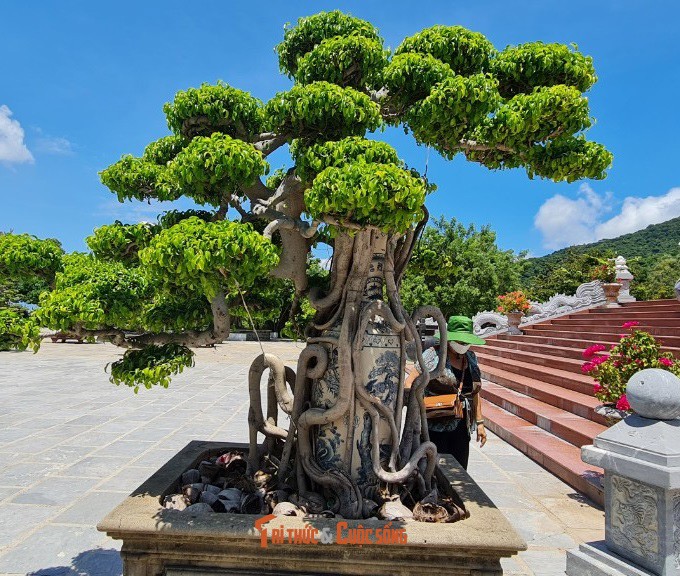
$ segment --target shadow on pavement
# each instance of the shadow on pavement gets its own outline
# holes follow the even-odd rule
[[[61,566],[45,568],[28,574],[28,576],[121,576],[123,571],[122,561],[118,550],[112,549],[92,549],[80,553],[71,560],[70,566]]]

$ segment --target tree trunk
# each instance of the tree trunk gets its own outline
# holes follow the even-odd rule
[[[298,498],[322,503],[347,519],[369,516],[379,504],[395,496],[409,494],[414,502],[431,492],[436,458],[436,447],[430,442],[424,416],[423,393],[429,379],[438,376],[440,368],[422,374],[415,380],[410,394],[404,395],[405,344],[413,340],[422,366],[422,350],[416,329],[417,320],[428,315],[437,319],[441,334],[446,335],[445,321],[437,308],[425,306],[408,317],[399,299],[398,286],[417,234],[389,235],[374,229],[356,231],[353,235],[341,233],[336,237],[329,292],[325,296],[311,295],[312,304],[317,310],[315,321],[308,331],[307,346],[300,355],[295,382],[290,425],[282,451],[279,478],[282,484],[296,486]],[[264,421],[256,407],[253,424],[260,431],[275,424],[275,418]],[[279,398],[285,390],[284,378],[280,373],[272,388]],[[259,384],[260,371],[251,378],[251,389]],[[444,365],[445,345],[440,347],[440,367]],[[281,367],[268,366],[272,372],[281,372]],[[407,413],[402,421],[404,405]]]

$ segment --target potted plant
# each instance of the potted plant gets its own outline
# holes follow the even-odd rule
[[[635,373],[648,368],[658,368],[670,371],[676,375],[680,375],[680,363],[668,352],[661,352],[661,344],[650,334],[636,328],[640,323],[636,321],[623,323],[622,328],[631,330],[631,333],[622,335],[619,343],[611,347],[607,354],[607,347],[602,344],[594,344],[583,351],[583,356],[586,361],[581,368],[582,372],[591,376],[595,381],[593,389],[595,397],[603,403],[596,408],[596,412],[605,416],[610,425],[629,414],[631,409],[625,394],[628,381]]]
[[[617,299],[622,284],[616,282],[616,268],[613,260],[600,260],[598,264],[593,269],[591,274],[592,280],[599,280],[602,284],[606,299],[606,307],[610,308],[619,306]]]
[[[509,334],[523,334],[519,329],[519,325],[524,314],[531,308],[531,304],[526,295],[521,291],[514,291],[497,297],[498,306],[497,310],[508,317],[508,330]]]

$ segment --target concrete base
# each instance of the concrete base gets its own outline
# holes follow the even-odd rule
[[[620,295],[616,300],[620,303],[630,303],[635,302],[638,300],[633,296],[624,296]]]
[[[501,559],[526,549],[526,545],[500,511],[451,456],[441,456],[437,474],[441,485],[446,485],[463,499],[471,518],[451,524],[437,524],[392,522],[389,530],[403,529],[402,543],[386,544],[368,543],[357,545],[339,543],[334,536],[329,544],[278,544],[270,541],[263,548],[260,530],[255,529],[255,523],[262,516],[234,514],[214,514],[194,515],[162,508],[161,501],[164,496],[177,490],[178,479],[182,472],[197,465],[200,461],[234,448],[247,451],[246,445],[194,441],[189,444],[100,522],[98,529],[113,538],[123,540],[122,555],[125,576],[160,576],[164,574],[195,576],[207,573],[250,575],[370,575],[379,576],[433,575],[502,576]],[[386,522],[374,520],[305,519],[294,517],[274,517],[264,526],[283,531],[313,529],[336,536],[340,527],[346,536],[352,530],[385,529]]]
[[[652,572],[647,571],[610,551],[604,542],[600,541],[580,545],[579,549],[567,551],[567,565],[566,572],[567,576],[653,576]]]

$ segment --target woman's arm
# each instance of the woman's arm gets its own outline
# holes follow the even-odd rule
[[[477,426],[477,440],[480,444],[480,448],[484,446],[487,440],[487,436],[484,424],[484,420],[482,410],[482,399],[479,393],[474,396],[473,407],[473,411]],[[481,389],[481,383],[479,383],[480,387]]]

